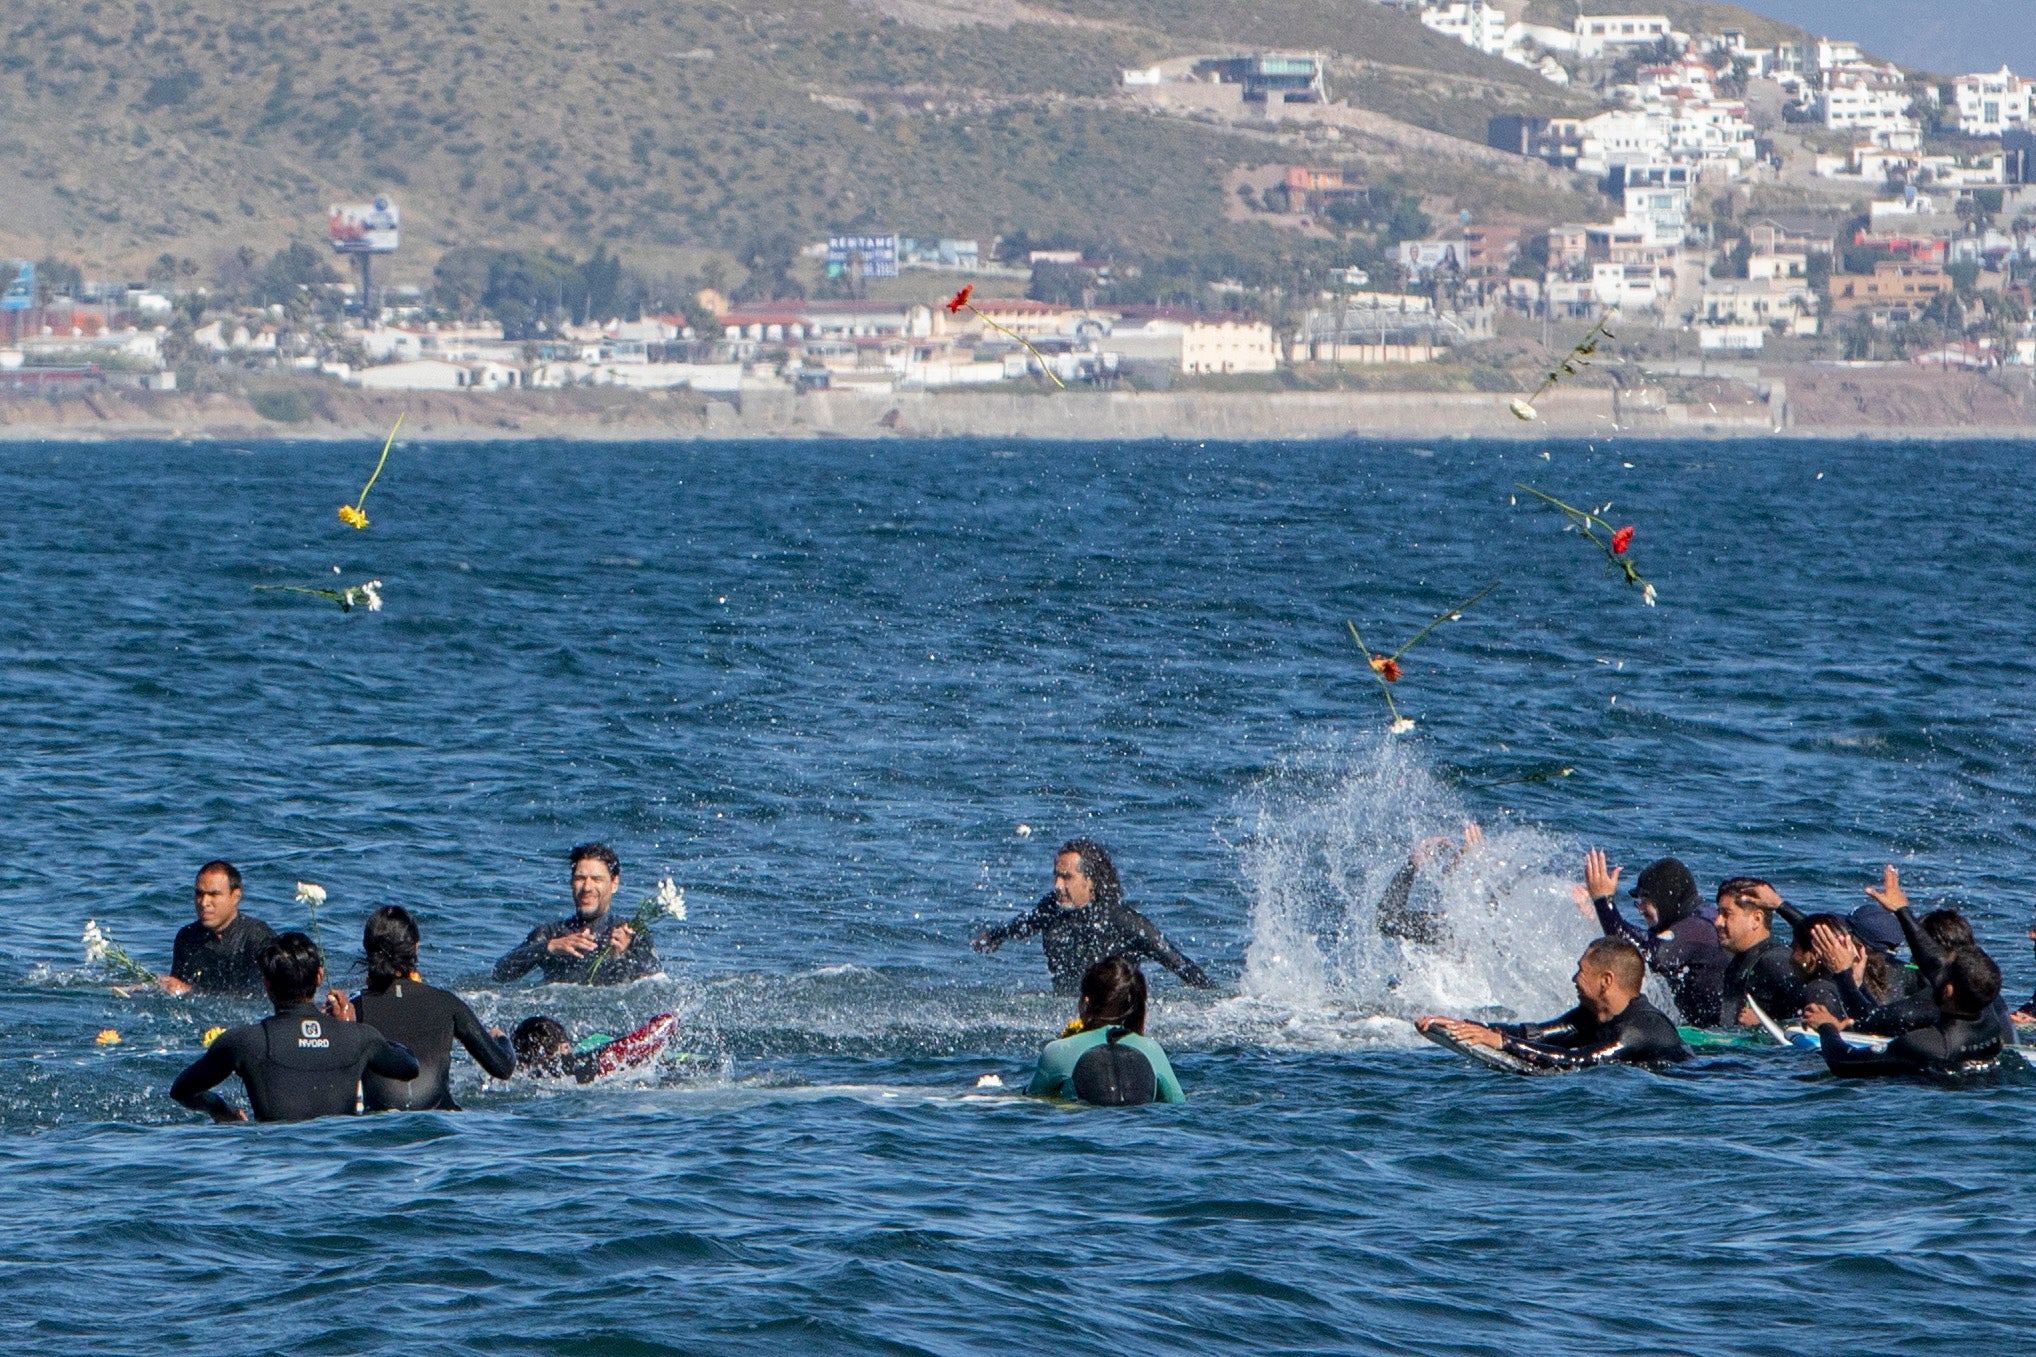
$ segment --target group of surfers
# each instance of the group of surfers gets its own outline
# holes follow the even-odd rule
[[[1806,914],[1786,902],[1770,882],[1744,876],[1725,880],[1708,909],[1687,866],[1672,857],[1647,867],[1630,893],[1643,922],[1627,920],[1616,903],[1620,872],[1592,850],[1575,896],[1606,934],[1586,947],[1573,978],[1578,1005],[1549,1022],[1502,1024],[1424,1015],[1416,1025],[1463,1045],[1494,1047],[1529,1065],[1552,1069],[1677,1062],[1691,1054],[1679,1027],[1642,993],[1650,970],[1664,982],[1681,1023],[1695,1029],[1796,1021],[1816,1031],[1830,1069],[1842,1076],[1969,1070],[1989,1066],[2013,1040],[2016,1021],[2036,1021],[2036,999],[2011,1016],[2001,1000],[2001,973],[1958,912],[1942,908],[1917,919],[1892,865],[1868,905],[1849,914]],[[556,1019],[533,1015],[510,1036],[483,1024],[460,996],[425,983],[418,969],[419,927],[401,906],[376,909],[362,932],[367,983],[353,996],[327,986],[324,958],[307,934],[274,931],[241,909],[241,873],[218,860],[199,869],[194,889],[195,920],[176,934],[168,993],[268,994],[274,1016],[222,1033],[173,1083],[171,1097],[220,1121],[247,1117],[215,1090],[238,1075],[256,1120],[297,1120],[361,1110],[452,1110],[450,1059],[457,1043],[492,1077],[589,1078],[585,1050]],[[1161,965],[1195,988],[1215,983],[1125,898],[1109,853],[1091,839],[1073,839],[1055,853],[1052,890],[1031,909],[974,937],[974,948],[991,953],[1008,941],[1039,936],[1056,992],[1078,998],[1077,1018],[1043,1049],[1027,1092],[1108,1106],[1184,1100],[1165,1051],[1144,1034],[1149,989],[1139,962]],[[511,982],[537,969],[547,984],[622,984],[661,972],[651,937],[612,915],[622,865],[611,849],[595,842],[571,850],[572,916],[539,926],[494,966],[495,980]],[[1483,840],[1474,826],[1462,841],[1424,841],[1390,884],[1376,914],[1379,933],[1412,948],[1448,945],[1447,913],[1411,907],[1412,887],[1423,866],[1442,859],[1450,872],[1475,855]],[[1847,1042],[1846,1032],[1891,1038],[1882,1050]],[[1787,942],[1773,932],[1777,917],[1792,930]]]

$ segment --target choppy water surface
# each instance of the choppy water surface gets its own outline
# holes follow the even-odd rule
[[[21,446],[0,450],[5,933],[0,935],[0,1312],[10,1351],[435,1352],[2006,1352],[2027,1348],[2036,1085],[1840,1087],[1802,1056],[1757,1051],[1681,1069],[1526,1081],[1483,1072],[1413,1040],[1403,1017],[1430,1008],[1555,1012],[1586,928],[1566,898],[1576,852],[1600,842],[1630,868],[1674,851],[1708,884],[1742,870],[1774,877],[1801,904],[1850,908],[1882,861],[1902,862],[1916,891],[1970,908],[2018,992],[2029,990],[2032,591],[2026,446],[1444,446],[1021,446],[958,444],[400,447],[357,534],[336,522],[374,448]],[[157,966],[187,913],[191,870],[214,855],[243,865],[251,913],[301,927],[292,881],[322,881],[339,958],[372,905],[403,902],[423,919],[426,972],[505,1024],[538,1010],[609,1031],[669,1007],[683,1014],[682,1053],[635,1086],[556,1093],[457,1081],[468,1112],[253,1129],[200,1125],[163,1093],[208,1026],[253,1016],[254,1004],[117,997],[84,973],[76,935],[88,916]],[[1044,891],[1053,843],[1081,832],[1112,846],[1133,898],[1227,982],[1213,999],[1162,986],[1154,1015],[1191,1102],[1128,1114],[1070,1110],[974,1087],[989,1072],[1015,1086],[1063,1019],[1033,944],[979,958],[966,938]],[[595,995],[492,985],[492,958],[566,907],[564,849],[599,837],[621,851],[626,905],[667,871],[686,886],[691,920],[659,930],[670,977]],[[1476,819],[1488,846],[1439,888],[1460,936],[1426,952],[1377,938],[1372,904],[1413,840]],[[1515,480],[1614,508],[1663,604],[1646,610],[1546,510],[1508,503]],[[1418,730],[1386,746],[1378,694],[1342,623],[1392,643],[1491,578],[1502,590],[1412,656],[1397,693]],[[387,611],[356,614],[252,585],[382,578]]]

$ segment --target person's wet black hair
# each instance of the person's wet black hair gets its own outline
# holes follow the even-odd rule
[[[242,888],[242,874],[232,863],[222,860],[214,860],[204,864],[198,869],[194,879],[217,872],[225,875],[229,882],[229,889],[238,890]]]
[[[1976,947],[1965,947],[1953,953],[1939,973],[1939,1005],[1950,1016],[1972,1020],[1981,1016],[1999,997],[2003,979],[1997,964],[1982,950]],[[1951,997],[1946,1001],[1946,991]]]
[[[311,938],[300,931],[288,931],[274,936],[262,945],[257,960],[264,977],[265,986],[273,1002],[283,1004],[309,1001],[315,997],[322,966],[319,950]]]
[[[510,1040],[519,1065],[540,1066],[558,1061],[563,1050],[569,1049],[572,1043],[571,1035],[563,1025],[551,1017],[540,1015],[523,1020],[514,1031]]]
[[[372,913],[364,926],[363,946],[368,968],[367,989],[380,994],[398,981],[408,979],[417,969],[420,931],[412,915],[401,906],[383,906]]]
[[[575,867],[580,861],[592,859],[602,862],[614,880],[620,881],[622,874],[619,859],[615,852],[603,843],[589,843],[574,847],[570,852],[569,865]]]
[[[1960,912],[1954,909],[1941,908],[1924,915],[1918,922],[1923,931],[1941,947],[1949,950],[1973,946],[1976,939],[1970,924]]]
[[[1146,1019],[1147,985],[1141,969],[1123,957],[1111,957],[1092,965],[1083,977],[1080,993],[1080,1015],[1085,1028],[1119,1027],[1142,1036]]]
[[[1087,838],[1076,838],[1066,842],[1057,850],[1056,857],[1070,853],[1078,855],[1082,872],[1091,881],[1095,895],[1094,903],[1108,908],[1122,904],[1123,895],[1120,880],[1109,854],[1101,845]]]
[[[1638,949],[1624,938],[1602,937],[1593,941],[1585,948],[1580,961],[1611,974],[1623,988],[1638,992],[1643,988],[1645,981],[1645,963]]]
[[[1832,928],[1841,938],[1852,935],[1849,921],[1843,916],[1828,912],[1805,916],[1792,925],[1791,949],[1799,953],[1814,953],[1815,946],[1811,930],[1819,924]]]

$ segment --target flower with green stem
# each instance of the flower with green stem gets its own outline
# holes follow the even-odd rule
[[[1608,328],[1613,314],[1608,312],[1578,345],[1573,347],[1549,374],[1531,396],[1524,398],[1514,398],[1508,406],[1517,419],[1531,422],[1540,415],[1535,403],[1564,378],[1575,375],[1590,363],[1590,359],[1596,352],[1601,339],[1617,338]]]
[[[85,950],[87,964],[104,966],[118,980],[140,983],[154,983],[158,977],[132,958],[125,950],[117,945],[95,920],[88,920],[84,927],[82,938]]]
[[[658,882],[655,891],[644,899],[627,925],[632,935],[632,946],[634,935],[647,934],[652,923],[661,918],[682,922],[687,918],[683,889],[677,886],[673,878],[667,877]],[[602,964],[613,952],[613,948],[602,950],[588,971],[587,983],[592,983]]]
[[[1065,390],[1065,383],[1055,374],[1038,348],[1021,335],[989,317],[972,302],[973,283],[965,286],[943,304],[950,315],[957,314],[964,308],[985,324],[1021,344],[1039,364],[1042,372],[1060,389]]]
[[[311,921],[314,941],[318,948],[320,956],[324,956],[318,913],[318,907],[326,902],[328,892],[317,883],[296,882],[296,903],[308,906]]]
[[[370,523],[364,512],[365,498],[385,466],[395,438],[403,421],[404,415],[400,412],[382,451],[376,467],[371,474],[356,503],[339,505],[338,516],[342,522],[356,529],[365,529]]]
[[[1561,510],[1568,519],[1572,528],[1590,541],[1602,551],[1610,564],[1622,572],[1627,583],[1641,589],[1643,604],[1651,607],[1657,604],[1657,588],[1639,574],[1627,552],[1636,532],[1631,525],[1616,528],[1601,516],[1612,507],[1609,502],[1595,511],[1580,509],[1523,483],[1516,483],[1516,489],[1526,492]],[[1600,529],[1606,534],[1602,538],[1597,534]]]
[[[344,612],[351,612],[357,605],[371,612],[382,611],[383,601],[381,594],[382,582],[377,579],[336,590],[303,586],[277,585],[254,585],[256,591],[293,592],[332,600],[340,604]]]
[[[1495,581],[1470,597],[1439,614],[1397,650],[1389,654],[1373,653],[1364,642],[1353,621],[1347,621],[1346,625],[1378,681],[1391,717],[1389,733],[1402,734],[1412,730],[1416,722],[1400,713],[1393,697],[1391,687],[1402,676],[1398,660],[1445,622],[1460,620],[1462,613],[1495,590],[1499,582]]]

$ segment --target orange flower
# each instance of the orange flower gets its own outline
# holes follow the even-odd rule
[[[1397,681],[1401,676],[1401,669],[1393,658],[1383,655],[1373,655],[1369,662],[1372,668],[1388,683]]]
[[[973,284],[963,286],[952,298],[945,303],[946,310],[951,314],[956,314],[964,307],[970,305],[970,299],[973,289]]]
[[[1627,550],[1635,533],[1634,527],[1629,525],[1616,530],[1611,537],[1612,550],[1615,555],[1622,554]]]

